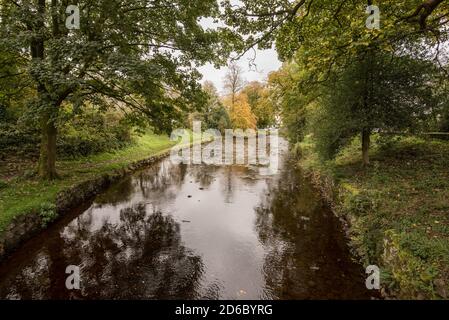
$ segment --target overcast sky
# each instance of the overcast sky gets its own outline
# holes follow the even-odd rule
[[[258,81],[264,81],[269,72],[277,70],[281,65],[280,61],[278,60],[276,51],[273,49],[268,50],[251,50],[238,61],[238,63],[244,71],[243,78],[248,82],[257,80]],[[223,79],[227,70],[226,66],[216,70],[212,64],[208,64],[198,69],[203,75],[202,82],[208,80],[213,82],[220,93],[223,93]],[[200,23],[205,29],[209,28],[214,29],[219,26],[224,26],[221,22],[216,23],[210,18],[203,18]],[[249,62],[255,55],[255,67],[250,67]],[[238,0],[232,0],[234,5],[238,4]]]
[[[257,80],[261,81],[265,80],[269,72],[274,71],[280,68],[281,64],[277,57],[277,52],[273,49],[268,50],[256,50],[255,67],[250,66],[249,59],[255,55],[254,51],[250,51],[238,61],[238,63],[244,71],[243,78],[248,82]],[[223,79],[226,73],[227,69],[226,67],[215,69],[212,64],[208,64],[203,67],[199,68],[200,71],[203,75],[202,83],[207,80],[212,81],[215,85],[220,93],[223,93]]]

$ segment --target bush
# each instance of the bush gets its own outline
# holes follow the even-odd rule
[[[36,129],[29,129],[23,128],[15,124],[5,123],[0,123],[0,154],[5,155],[11,154],[25,155],[23,154],[32,155],[37,155],[39,150],[38,146],[39,144],[39,135]]]
[[[131,143],[131,126],[124,121],[122,115],[112,112],[107,112],[105,115],[94,110],[89,113],[80,114],[70,117],[67,115],[68,120],[58,127],[57,144],[57,148],[58,156],[63,157],[73,158],[121,148]],[[20,155],[25,155],[28,157],[37,157],[39,154],[40,136],[40,132],[36,125],[21,125],[19,120],[7,122],[0,122],[0,156],[4,156],[9,154]]]
[[[92,110],[75,116],[62,127],[57,142],[57,149],[60,156],[69,157],[87,156],[88,155],[120,148],[123,147],[131,142],[131,127],[124,120],[121,114],[110,112],[104,114]]]
[[[65,157],[73,157],[84,156],[120,148],[128,144],[131,140],[130,136],[123,139],[124,133],[114,129],[108,128],[109,131],[97,132],[87,129],[84,131],[76,131],[64,134],[57,139],[57,150],[59,155]]]
[[[42,222],[42,226],[45,227],[51,222],[55,220],[57,217],[56,207],[54,204],[50,203],[43,203],[40,208],[39,214],[41,218]]]
[[[8,185],[5,181],[1,180],[0,181],[0,190],[3,189],[5,189]]]

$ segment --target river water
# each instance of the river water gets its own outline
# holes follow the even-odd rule
[[[0,266],[0,299],[237,299],[368,299],[371,293],[366,290],[362,267],[352,261],[338,220],[334,217],[288,154],[286,143],[281,140],[281,154],[280,165],[277,175],[263,175],[265,167],[249,166],[216,166],[173,164],[169,159],[162,160],[147,168],[131,175],[113,185],[103,193],[69,213],[44,232],[26,243]],[[80,266],[81,290],[67,290],[66,285],[66,269],[68,265]]]

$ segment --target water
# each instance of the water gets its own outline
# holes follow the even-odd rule
[[[0,265],[0,298],[19,299],[277,299],[367,299],[371,294],[366,290],[363,269],[351,259],[339,224],[294,163],[287,155],[285,142],[282,142],[281,166],[277,175],[267,176],[262,174],[266,168],[253,166],[233,166],[173,165],[168,158],[157,163],[120,181],[88,203],[82,204],[43,233],[27,242],[23,247]],[[81,267],[81,290],[66,290],[66,268],[69,264]]]

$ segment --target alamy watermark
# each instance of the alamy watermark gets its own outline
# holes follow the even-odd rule
[[[66,267],[65,273],[70,275],[66,278],[65,284],[67,289],[70,290],[80,290],[80,267],[75,265],[70,265]]]
[[[66,28],[70,30],[76,30],[80,29],[80,10],[78,5],[68,5],[66,9],[66,14],[68,14],[65,24]],[[368,5],[366,8],[366,12],[369,16],[367,18],[365,22],[366,27],[371,30],[374,29],[380,29],[380,8],[376,5]]]
[[[366,274],[368,274],[368,276],[365,281],[366,287],[369,290],[379,290],[380,288],[380,270],[378,266],[375,265],[371,265],[366,268]]]
[[[80,10],[78,6],[76,5],[69,5],[66,9],[66,14],[70,14],[69,15],[66,19],[65,25],[67,29],[72,30],[76,29],[80,29]]]
[[[70,30],[76,30],[80,29],[80,10],[78,5],[68,5],[66,9],[66,14],[68,14],[65,23],[66,28]],[[366,13],[369,15],[366,20],[365,24],[368,29],[380,29],[380,8],[375,5],[368,5],[366,8]]]
[[[366,27],[369,29],[380,29],[380,9],[378,6],[374,5],[368,5],[366,9],[366,13],[370,15],[368,17],[366,20]]]
[[[251,165],[264,166],[268,168],[268,175],[277,173],[279,162],[279,138],[277,129],[260,129],[256,130],[252,129],[226,129],[223,135],[219,130],[213,129],[207,129],[203,133],[200,120],[193,123],[193,132],[186,129],[178,129],[172,132],[170,139],[173,141],[177,141],[181,138],[180,142],[172,148],[170,158],[172,163],[219,165]],[[203,146],[203,142],[208,142],[204,145]],[[193,142],[190,140],[193,136]]]

